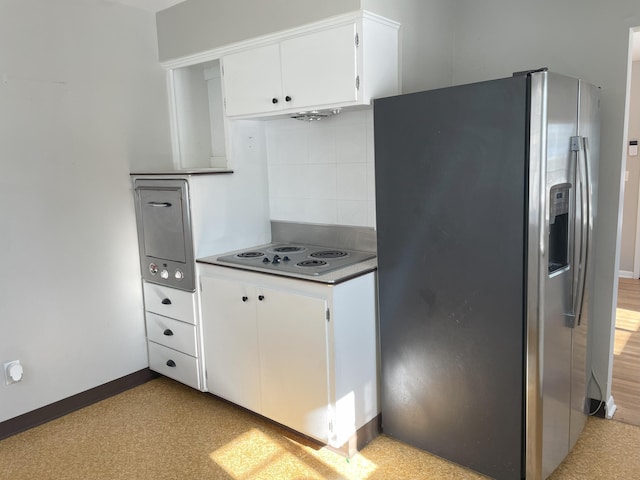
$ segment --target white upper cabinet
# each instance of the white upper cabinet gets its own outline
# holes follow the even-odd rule
[[[356,34],[355,23],[293,38],[282,42],[280,46],[283,89],[286,107],[301,108],[312,106],[321,106],[328,103],[344,103],[357,101],[358,80]]]
[[[280,49],[278,43],[248,50],[224,56],[224,93],[227,116],[278,111],[282,108],[278,103],[283,101],[280,62]]]
[[[372,98],[399,93],[398,50],[398,25],[385,19],[360,11],[356,16],[344,17],[262,39],[254,44],[249,43],[241,50],[223,55],[223,89],[226,116],[239,117],[250,117],[287,114],[316,109],[328,109],[370,104]]]

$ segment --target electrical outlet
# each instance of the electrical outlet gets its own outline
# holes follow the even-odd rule
[[[23,376],[23,368],[19,360],[12,361],[6,362],[4,364],[5,380],[6,384],[10,385],[21,381]]]

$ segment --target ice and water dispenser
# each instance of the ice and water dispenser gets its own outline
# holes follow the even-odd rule
[[[569,228],[570,196],[570,192],[571,184],[564,184],[556,185],[551,188],[549,203],[549,254],[548,273],[551,274],[564,268],[569,265],[569,237],[571,232]]]

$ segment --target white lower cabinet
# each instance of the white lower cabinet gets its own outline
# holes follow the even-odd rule
[[[340,447],[362,426],[378,415],[377,397],[374,272],[337,285],[330,285],[200,264],[202,314],[208,390],[213,393],[332,446]]]
[[[203,377],[202,355],[200,341],[196,294],[195,292],[188,292],[145,282],[143,284],[148,345],[149,365],[150,369],[199,390],[205,390],[206,386]]]

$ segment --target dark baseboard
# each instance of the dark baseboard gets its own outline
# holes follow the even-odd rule
[[[74,411],[115,395],[142,384],[159,376],[160,375],[146,368],[96,387],[8,420],[0,423],[0,440],[42,424],[65,415]]]
[[[364,448],[382,432],[381,423],[381,415],[379,414],[366,424],[359,428],[355,434],[342,446],[338,448],[327,446],[327,448],[337,453],[349,458],[353,457],[358,452]]]
[[[606,418],[606,402],[600,400],[589,398],[589,412],[590,416],[594,416],[602,418]]]

